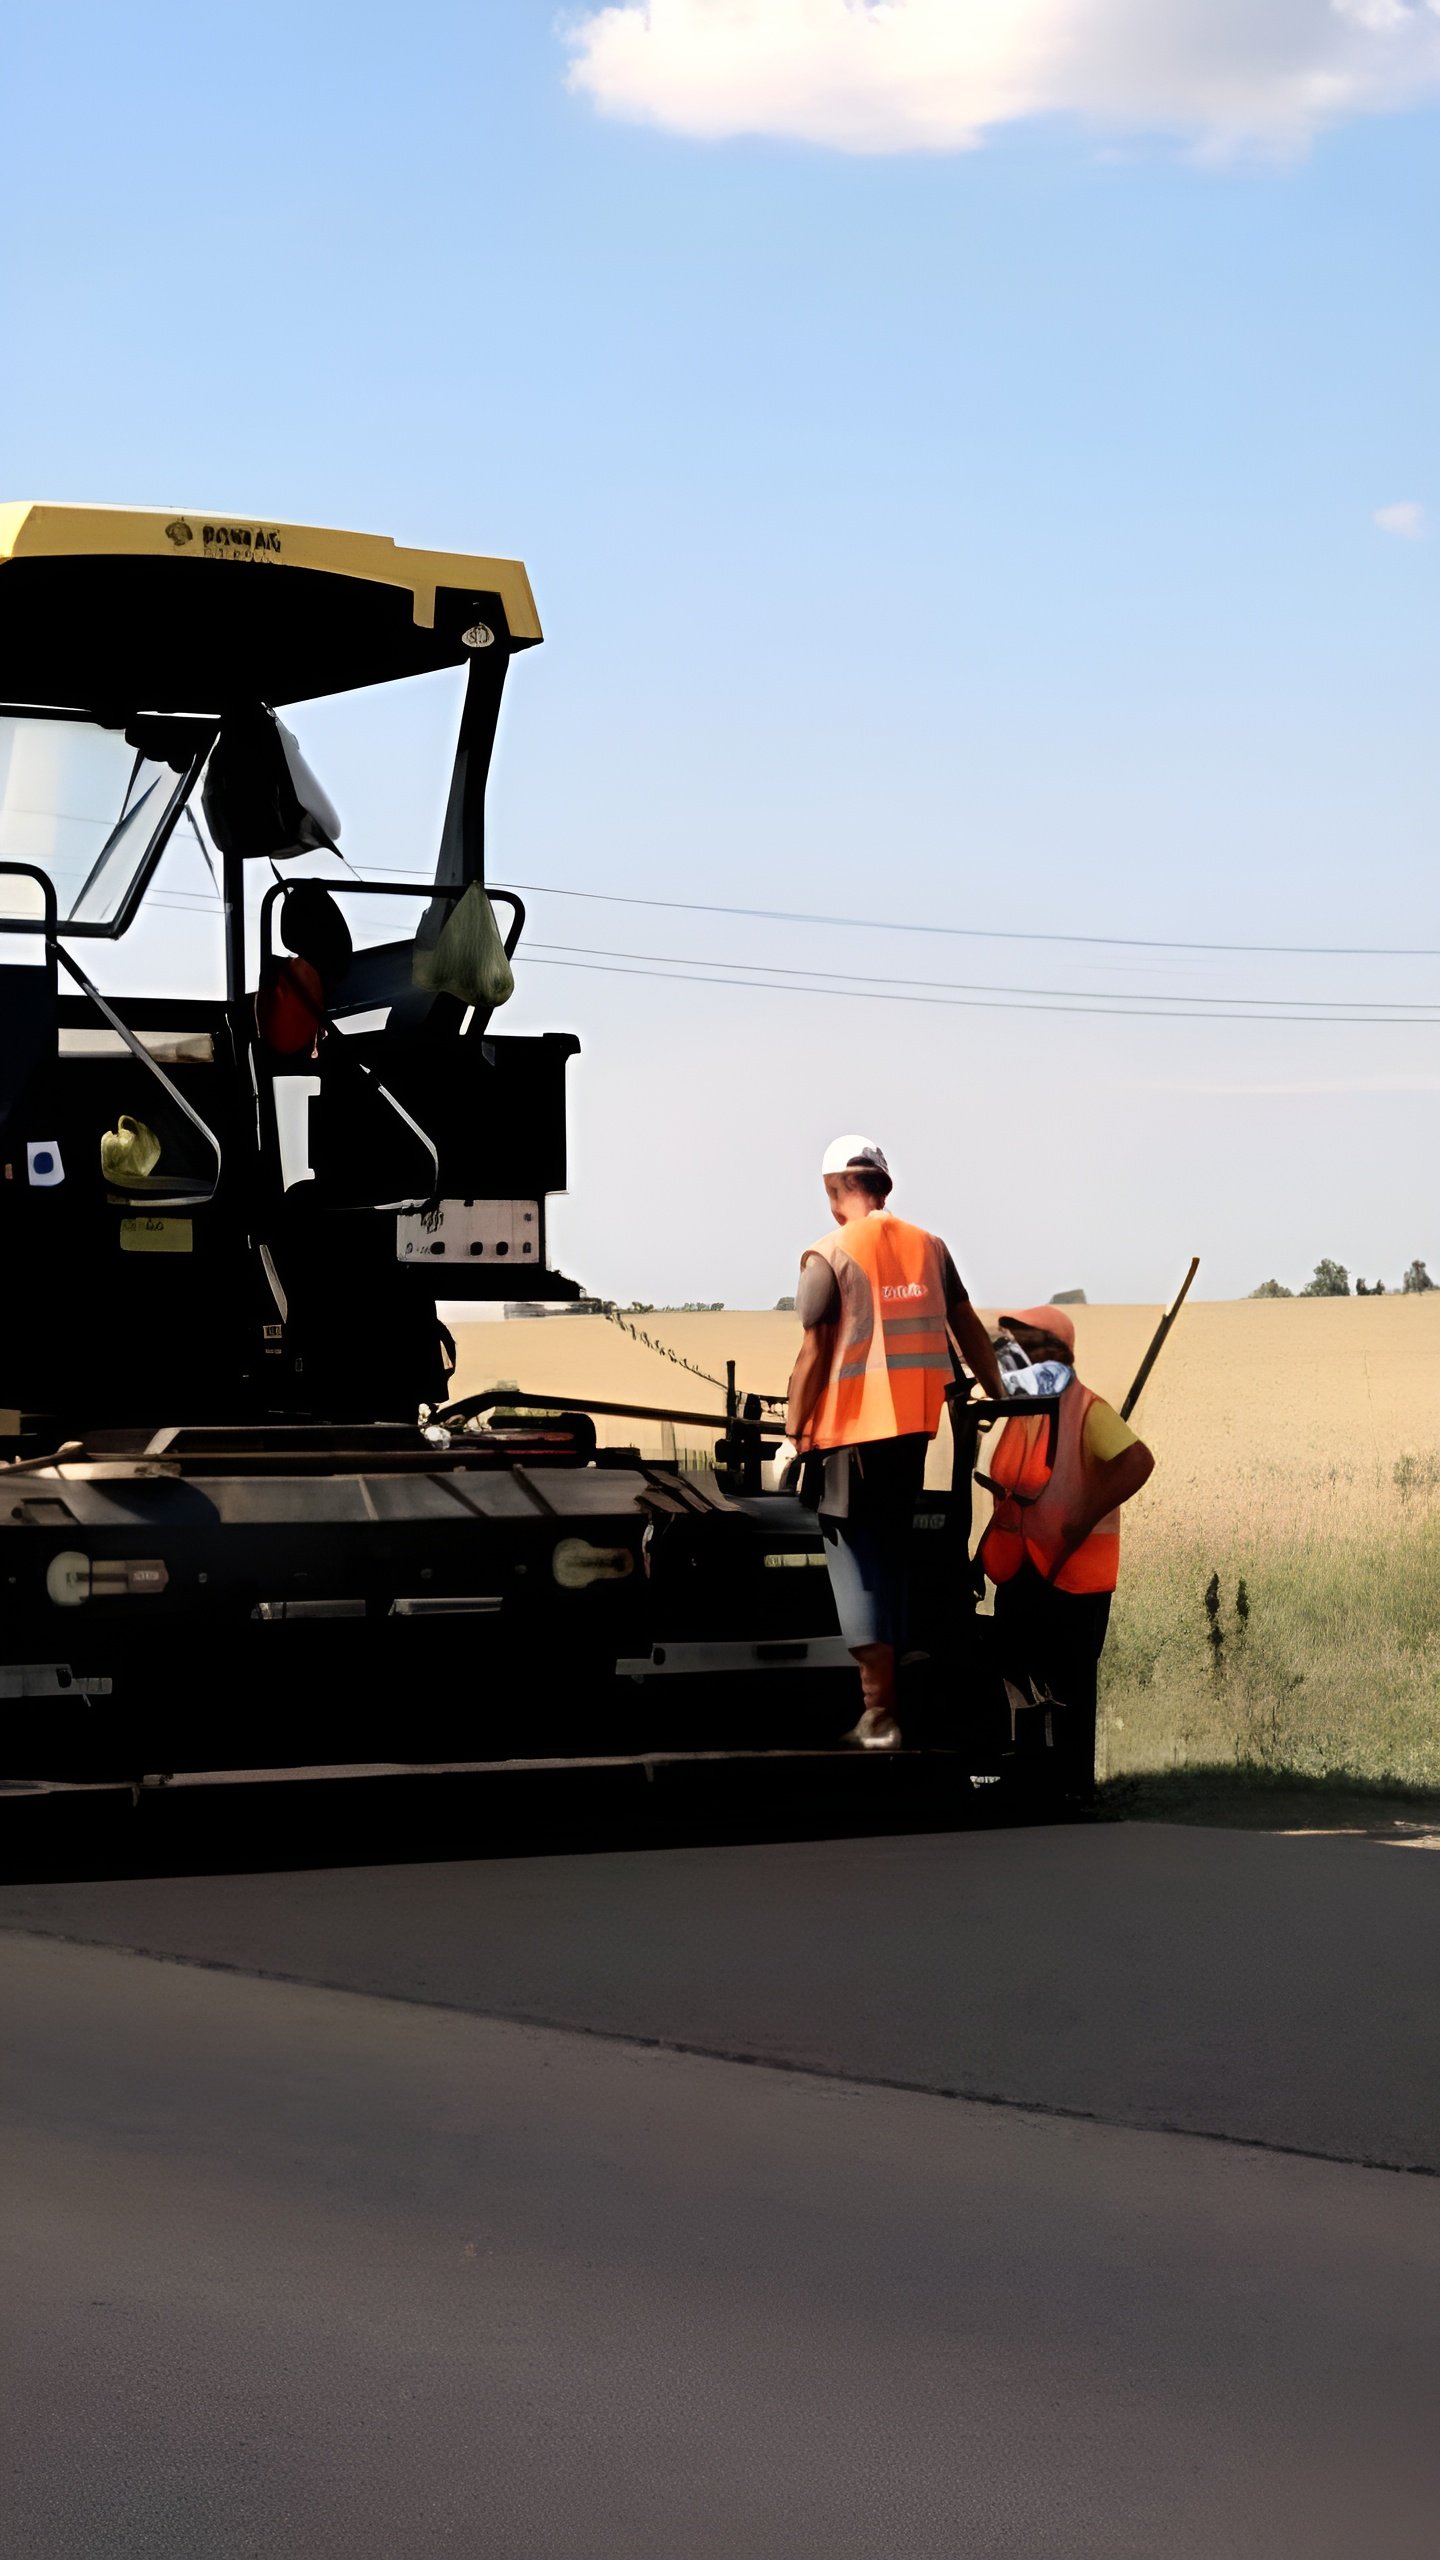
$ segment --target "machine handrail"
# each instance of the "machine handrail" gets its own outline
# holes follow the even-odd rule
[[[404,896],[425,904],[437,898],[457,903],[473,883],[448,884],[319,879],[311,875],[298,875],[277,881],[264,895],[260,919],[262,962],[274,956],[271,935],[271,913],[276,899],[299,887],[321,887],[333,895],[372,896]],[[498,900],[512,909],[512,922],[503,944],[507,961],[513,957],[526,922],[526,909],[519,893],[480,884],[492,905]]]
[[[725,1414],[702,1414],[676,1408],[661,1408],[570,1393],[555,1396],[509,1388],[497,1388],[466,1396],[431,1411],[431,1422],[450,1428],[493,1408],[540,1410],[556,1414],[567,1410],[638,1420],[675,1422],[725,1432],[730,1426]],[[773,1426],[778,1441],[779,1426]]]
[[[6,860],[0,862],[0,876],[28,878],[41,888],[45,910],[41,917],[0,917],[0,931],[44,936],[48,945],[54,944],[58,931],[58,901],[54,883],[49,874],[37,866],[23,862]]]
[[[373,1071],[346,1049],[346,1036],[327,1007],[321,1006],[316,1023],[332,1032],[340,1045],[335,1053],[353,1074],[358,1074],[423,1146],[430,1158],[432,1178],[428,1199],[436,1198],[439,1178],[439,1150],[430,1135]],[[275,956],[271,934],[271,917],[276,900],[295,888],[318,886],[330,892],[355,885],[302,877],[278,881],[267,891],[262,902],[260,923],[262,972]],[[371,1202],[367,1206],[376,1212],[407,1211],[424,1205],[423,1200],[411,1199]],[[416,894],[399,890],[393,884],[382,884],[376,894]]]
[[[27,877],[42,889],[45,913],[39,918],[0,918],[0,930],[44,935],[46,964],[53,986],[58,983],[58,967],[62,965],[87,1000],[119,1036],[132,1056],[161,1086],[187,1120],[196,1128],[214,1156],[215,1179],[204,1189],[170,1193],[136,1193],[153,1208],[202,1205],[213,1199],[219,1187],[222,1171],[222,1149],[214,1133],[126,1025],[61,942],[56,890],[50,876],[35,865],[0,861],[0,877]]]
[[[206,1188],[163,1193],[135,1192],[136,1206],[150,1210],[207,1204],[219,1190],[223,1168],[222,1148],[215,1134],[120,1017],[58,940],[53,945],[56,957],[137,1061],[158,1083],[207,1144],[214,1158],[214,1178]]]
[[[967,1436],[971,1442],[970,1469],[987,1490],[994,1491],[993,1481],[974,1466],[980,1433],[996,1421],[1004,1424],[1017,1419],[1044,1417],[1048,1423],[1046,1465],[1053,1468],[1058,1443],[1060,1398],[1058,1394],[1033,1396],[1021,1395],[999,1399],[979,1398],[967,1403],[958,1401],[958,1412],[968,1426]],[[957,1415],[952,1407],[952,1430]]]

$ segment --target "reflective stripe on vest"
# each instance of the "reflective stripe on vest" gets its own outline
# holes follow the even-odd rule
[[[836,1230],[809,1249],[828,1263],[836,1275],[841,1300],[830,1373],[806,1443],[821,1449],[920,1433],[933,1438],[944,1409],[945,1390],[955,1374],[948,1339],[942,1249],[928,1232],[881,1210]]]
[[[1061,1550],[1064,1525],[1091,1506],[1096,1471],[1084,1448],[1084,1425],[1091,1406],[1098,1400],[1093,1392],[1074,1379],[1060,1397],[1054,1469],[1045,1464],[1050,1425],[1047,1415],[1018,1416],[1006,1423],[986,1473],[1007,1492],[999,1495],[979,1553],[986,1573],[997,1584],[1010,1580],[1027,1560],[1047,1579]],[[1118,1579],[1120,1514],[1112,1509],[1055,1575],[1055,1587],[1069,1593],[1113,1592]]]

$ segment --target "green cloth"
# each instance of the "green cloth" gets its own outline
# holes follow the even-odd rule
[[[431,950],[416,947],[413,974],[416,985],[436,994],[450,994],[464,1004],[492,1010],[508,1000],[515,984],[491,903],[479,882],[472,882],[450,911]]]

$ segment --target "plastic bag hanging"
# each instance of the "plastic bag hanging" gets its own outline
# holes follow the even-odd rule
[[[472,882],[450,911],[431,949],[425,950],[417,943],[413,968],[414,984],[434,994],[449,994],[464,1004],[490,1011],[504,1003],[514,991],[513,976],[490,901],[479,882]]]

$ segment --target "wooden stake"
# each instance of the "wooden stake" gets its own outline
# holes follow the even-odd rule
[[[1199,1257],[1195,1256],[1173,1301],[1157,1328],[1134,1380],[1120,1408],[1121,1418],[1128,1421],[1148,1380],[1156,1361],[1189,1291],[1199,1266]]]

